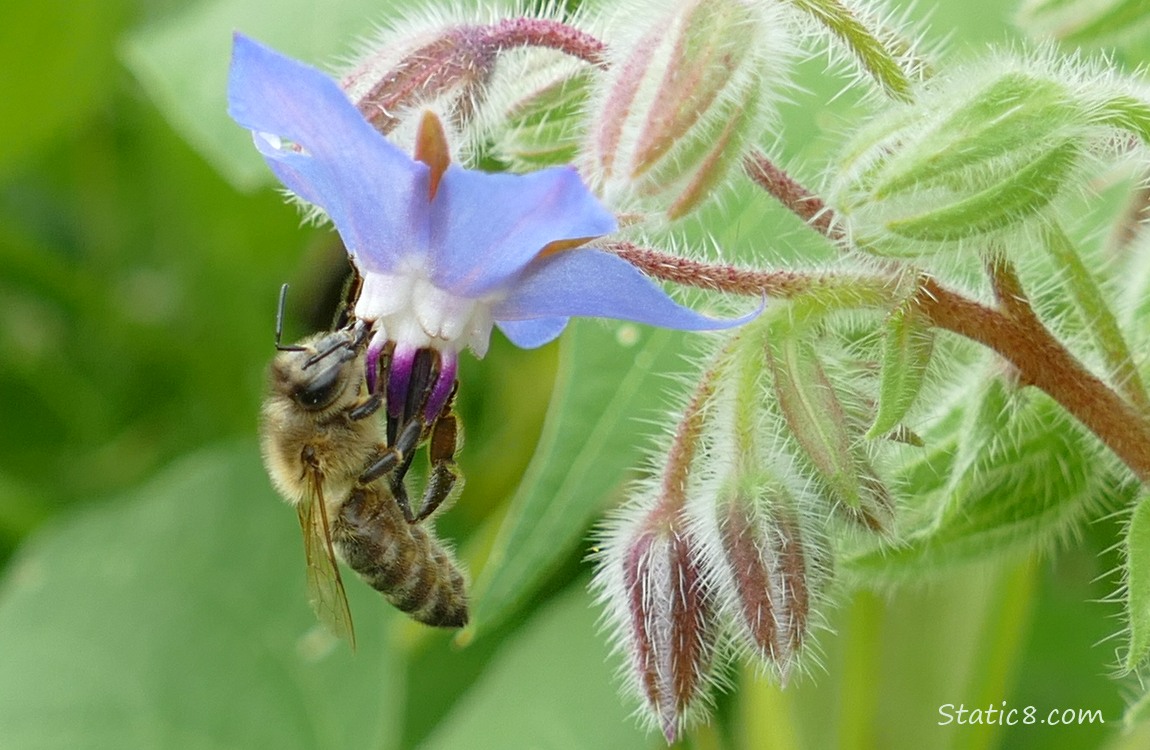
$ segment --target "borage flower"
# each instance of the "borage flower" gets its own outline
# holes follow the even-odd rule
[[[454,386],[458,353],[465,346],[481,357],[486,353],[493,324],[521,348],[541,346],[559,335],[571,316],[607,317],[685,330],[722,329],[747,320],[714,320],[678,304],[632,266],[613,254],[580,245],[616,230],[616,220],[588,190],[573,167],[550,168],[524,175],[483,173],[451,165],[440,125],[433,115],[423,119],[413,160],[374,130],[331,77],[236,34],[229,83],[229,113],[239,124],[253,131],[255,144],[284,185],[299,197],[325,211],[340,234],[363,281],[354,316],[372,327],[367,366],[368,389],[376,393],[380,357],[390,358],[385,393],[391,417],[407,403],[412,371],[422,352],[431,352],[439,364],[423,412],[428,421],[437,415]]]

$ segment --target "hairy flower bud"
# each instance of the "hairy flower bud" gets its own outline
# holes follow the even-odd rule
[[[893,505],[890,492],[873,467],[860,442],[861,434],[854,426],[810,342],[796,337],[780,335],[769,342],[766,350],[776,398],[785,424],[807,462],[839,510],[869,529],[877,531],[889,531],[893,518]]]
[[[656,508],[621,530],[617,538],[610,542],[597,582],[628,660],[627,680],[641,694],[646,710],[656,720],[668,742],[673,742],[682,728],[705,703],[718,632],[711,589],[702,572],[701,556],[696,539],[681,515],[665,521],[666,514]]]
[[[708,577],[714,580],[721,609],[734,626],[735,638],[764,661],[775,666],[784,680],[797,660],[809,634],[815,600],[822,585],[829,556],[824,545],[813,533],[803,529],[795,496],[777,477],[762,475],[739,477],[726,484],[700,524],[711,544],[707,554]]]
[[[532,50],[523,66],[507,66],[498,72],[492,86],[493,91],[508,93],[491,114],[495,118],[494,155],[516,171],[530,171],[541,167],[570,163],[576,160],[583,135],[584,119],[593,80],[592,71],[584,64],[552,51]]]
[[[864,130],[849,149],[831,199],[856,245],[875,254],[911,257],[957,248],[964,241],[1018,230],[1045,214],[1064,191],[1073,190],[1099,132],[1091,127],[1089,110],[1069,86],[1028,69],[1005,70],[968,79],[952,78],[925,95],[919,103],[900,108]]]
[[[598,183],[608,202],[622,208],[661,213],[674,220],[696,208],[737,164],[749,139],[758,135],[768,112],[766,73],[777,74],[786,67],[784,43],[772,33],[781,26],[774,19],[774,11],[744,0],[680,0],[661,18],[644,23],[645,35],[630,43],[617,45],[627,53],[612,63],[606,85],[591,110],[592,134],[588,145],[592,180]]]

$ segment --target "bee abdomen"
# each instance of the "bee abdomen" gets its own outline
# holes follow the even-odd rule
[[[334,524],[332,538],[346,562],[367,583],[385,596],[391,604],[420,622],[438,627],[463,627],[468,621],[466,582],[450,555],[424,527],[407,524],[392,498],[358,489],[353,491]]]
[[[402,568],[407,574],[400,580],[382,565],[378,575],[369,579],[369,584],[383,593],[393,605],[425,624],[444,627],[463,627],[468,621],[468,607],[465,580],[449,555],[427,531],[417,526],[408,526],[408,531],[414,552],[411,564]],[[404,545],[392,544],[393,549]]]

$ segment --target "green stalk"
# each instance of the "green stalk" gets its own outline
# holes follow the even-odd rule
[[[861,590],[856,592],[848,612],[845,649],[846,657],[842,666],[840,710],[837,718],[838,732],[838,747],[844,750],[868,750],[879,745],[876,724],[879,696],[875,686],[879,684],[879,675],[881,668],[881,634],[884,611],[884,604],[877,595],[869,591]]]
[[[811,17],[847,46],[863,68],[891,98],[903,101],[911,101],[913,97],[910,78],[896,59],[896,55],[906,55],[910,49],[910,44],[887,29],[872,30],[844,4],[835,0],[790,0],[791,4]]]
[[[973,696],[972,706],[999,706],[1009,693],[1019,659],[1027,643],[1036,586],[1037,566],[1032,559],[1017,565],[1007,567],[999,576],[995,592],[995,600],[990,606],[981,631],[983,650],[976,656],[975,663],[986,666],[975,672],[976,677],[965,694]],[[967,727],[968,731],[958,734],[955,750],[985,750],[999,745],[1003,728],[996,723]]]
[[[738,747],[742,750],[800,750],[804,747],[799,726],[796,717],[795,692],[786,690],[757,672],[755,666],[745,665],[740,669],[739,706],[737,717],[738,725],[735,732]]]

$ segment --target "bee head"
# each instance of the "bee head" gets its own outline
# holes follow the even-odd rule
[[[361,380],[362,360],[356,337],[347,330],[316,335],[291,347],[282,347],[272,364],[272,388],[279,394],[290,399],[299,407],[310,412],[324,411],[348,398],[357,399]]]

